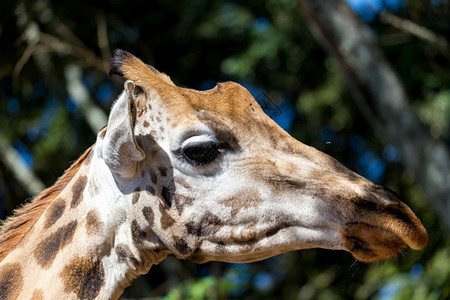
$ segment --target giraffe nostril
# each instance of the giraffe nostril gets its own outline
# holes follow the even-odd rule
[[[388,205],[393,204],[397,204],[401,202],[400,197],[397,193],[386,187],[378,185],[375,185],[371,190],[370,192],[377,200],[383,204]]]

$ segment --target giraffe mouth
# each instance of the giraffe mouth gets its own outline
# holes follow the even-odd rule
[[[357,198],[353,203],[355,208],[354,215],[355,217],[344,224],[340,232],[343,239],[345,249],[350,252],[357,259],[363,262],[372,262],[381,260],[390,259],[396,256],[407,246],[417,250],[424,248],[428,240],[428,236],[426,230],[420,221],[407,205],[400,201],[395,193],[386,188],[381,188],[376,186],[363,198]]]
[[[398,255],[408,244],[399,236],[393,232],[380,227],[373,226],[366,223],[350,223],[345,226],[341,233],[343,235],[345,248],[358,260],[364,262],[374,262],[376,261],[390,259]]]
[[[283,253],[294,250],[314,248],[318,247],[323,248],[330,248],[327,243],[322,243],[318,236],[322,235],[319,230],[302,226],[289,224],[281,224],[277,226],[271,226],[256,233],[255,232],[242,230],[239,235],[230,235],[203,240],[200,246],[185,259],[198,263],[203,263],[209,261],[221,261],[235,263],[246,263],[258,261]],[[298,242],[293,242],[294,238]],[[301,235],[302,239],[298,239]]]

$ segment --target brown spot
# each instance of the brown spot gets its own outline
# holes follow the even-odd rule
[[[146,189],[146,191],[153,195],[155,195],[155,189],[150,185],[148,185]]]
[[[189,190],[191,189],[191,187],[184,179],[180,178],[175,178],[175,183]]]
[[[87,182],[87,177],[85,176],[80,176],[75,183],[72,188],[72,195],[71,208],[75,208],[76,207],[82,202],[83,198],[83,192]]]
[[[145,238],[145,232],[141,230],[136,220],[133,220],[131,226],[132,240],[133,238],[134,243],[140,245]]]
[[[137,187],[134,191],[132,198],[132,204],[133,204],[137,203],[140,197],[140,191],[141,191],[140,187]]]
[[[186,228],[188,233],[199,237],[205,236],[209,236],[213,235],[220,230],[222,223],[221,219],[217,216],[210,212],[206,212],[205,214],[198,222],[192,221],[186,224]]]
[[[61,199],[56,199],[48,209],[46,215],[46,220],[44,226],[45,229],[47,229],[55,223],[62,215],[65,209],[66,205],[65,201]]]
[[[163,126],[160,126],[159,129],[161,133],[163,133],[165,129]]]
[[[190,205],[192,205],[194,198],[187,196],[186,196],[179,194],[175,194],[173,198],[175,205],[176,209],[180,215],[183,211],[185,206]]]
[[[259,191],[254,190],[248,190],[235,193],[240,196],[235,196],[219,201],[219,203],[228,207],[231,207],[231,216],[234,217],[241,209],[245,209],[257,207],[263,201],[260,197]]]
[[[163,230],[165,230],[170,227],[175,223],[175,221],[167,212],[162,204],[160,202],[159,208],[161,215],[161,225]]]
[[[126,213],[124,209],[119,209],[115,214],[117,218],[117,223],[116,225],[118,226],[124,223],[127,219]]]
[[[150,125],[151,124],[147,121],[144,121],[143,123],[144,127],[149,127]]]
[[[143,212],[144,217],[151,227],[154,225],[154,215],[153,210],[149,207],[147,206],[142,209],[142,214]]]
[[[96,211],[92,210],[90,211],[89,211],[86,217],[86,229],[88,234],[90,235],[101,232],[101,229],[102,223]]]
[[[101,288],[104,284],[104,276],[105,276],[102,262],[78,257],[74,259],[66,266],[64,268],[61,274],[64,286],[64,291],[67,293],[75,293],[79,299],[95,299],[99,294]]]
[[[133,242],[137,245],[142,245],[144,241],[150,240],[149,239],[153,233],[153,232],[150,227],[145,227],[144,231],[141,229],[136,220],[133,220],[131,226],[131,230]]]
[[[152,171],[150,169],[150,177],[151,181],[153,184],[157,184],[158,179],[157,178],[156,174]]]
[[[157,122],[161,122],[161,118],[158,116],[157,115],[156,120]]]
[[[190,223],[189,221],[186,225],[187,232],[192,235],[199,236],[203,236],[202,229],[202,228],[201,224],[197,224],[192,221]]]
[[[22,289],[23,284],[23,280],[21,268],[19,263],[10,263],[4,265],[0,270],[0,299],[10,300],[17,299]]]
[[[158,167],[159,174],[163,177],[166,177],[167,175],[167,168],[160,166],[162,167]]]
[[[51,235],[38,244],[34,254],[38,263],[45,268],[48,268],[52,263],[58,252],[62,249],[71,241],[74,234],[76,230],[77,225],[77,221],[73,221],[68,224],[60,228],[55,232]]]
[[[122,243],[116,246],[115,249],[116,254],[120,263],[125,263],[129,262],[130,264],[136,268],[138,265],[138,261],[134,256],[127,245]]]
[[[30,300],[42,300],[46,299],[44,297],[43,291],[41,289],[38,289],[34,290],[34,291]]]
[[[161,190],[161,194],[165,203],[166,203],[167,207],[170,208],[172,203],[171,202],[171,194],[169,190],[166,186],[163,186]]]
[[[176,237],[174,237],[175,243],[175,245],[174,245],[177,250],[181,255],[185,255],[192,251],[192,250],[188,245],[184,239]]]

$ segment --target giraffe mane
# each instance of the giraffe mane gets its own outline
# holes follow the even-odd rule
[[[67,169],[61,177],[59,177],[55,184],[44,190],[30,202],[15,210],[12,216],[1,223],[0,228],[0,262],[7,256],[12,249],[16,246],[44,212],[71,180],[75,175],[83,164],[87,159],[93,148],[93,146],[91,146]]]

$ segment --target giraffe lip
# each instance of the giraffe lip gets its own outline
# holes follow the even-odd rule
[[[342,231],[341,233],[344,238],[344,246],[355,258],[363,262],[371,262],[393,258],[405,248],[407,244],[400,236],[390,230],[378,226],[374,226],[366,223],[348,223]]]
[[[251,243],[255,243],[266,237],[274,234],[282,228],[278,228],[276,231],[273,229],[264,230],[258,232],[254,230],[250,230],[248,227],[244,229],[239,231],[231,230],[230,235],[226,238],[221,238],[216,240],[212,239],[211,241],[221,244],[238,243],[236,244]]]
[[[299,249],[299,248],[291,245],[291,247],[283,243],[279,245],[281,247],[267,248],[261,245],[257,245],[267,238],[270,239],[276,236],[287,227],[276,227],[261,231],[247,239],[242,236],[230,236],[226,238],[219,238],[207,239],[204,241],[213,245],[213,251],[209,251],[201,247],[197,248],[192,255],[188,257],[188,259],[195,262],[202,263],[209,261],[214,261],[218,260],[233,263],[248,263],[258,261],[289,251]],[[226,260],[223,256],[223,251],[231,251]],[[295,226],[290,226],[290,228],[297,227]]]
[[[216,240],[210,240],[219,243],[256,243],[260,241],[265,238],[269,238],[277,234],[281,231],[288,228],[298,227],[307,228],[304,224],[292,222],[293,221],[287,221],[276,224],[276,226],[271,226],[266,228],[262,230],[256,230],[255,225],[247,225],[239,230],[230,229],[232,230],[227,238],[220,238]]]

